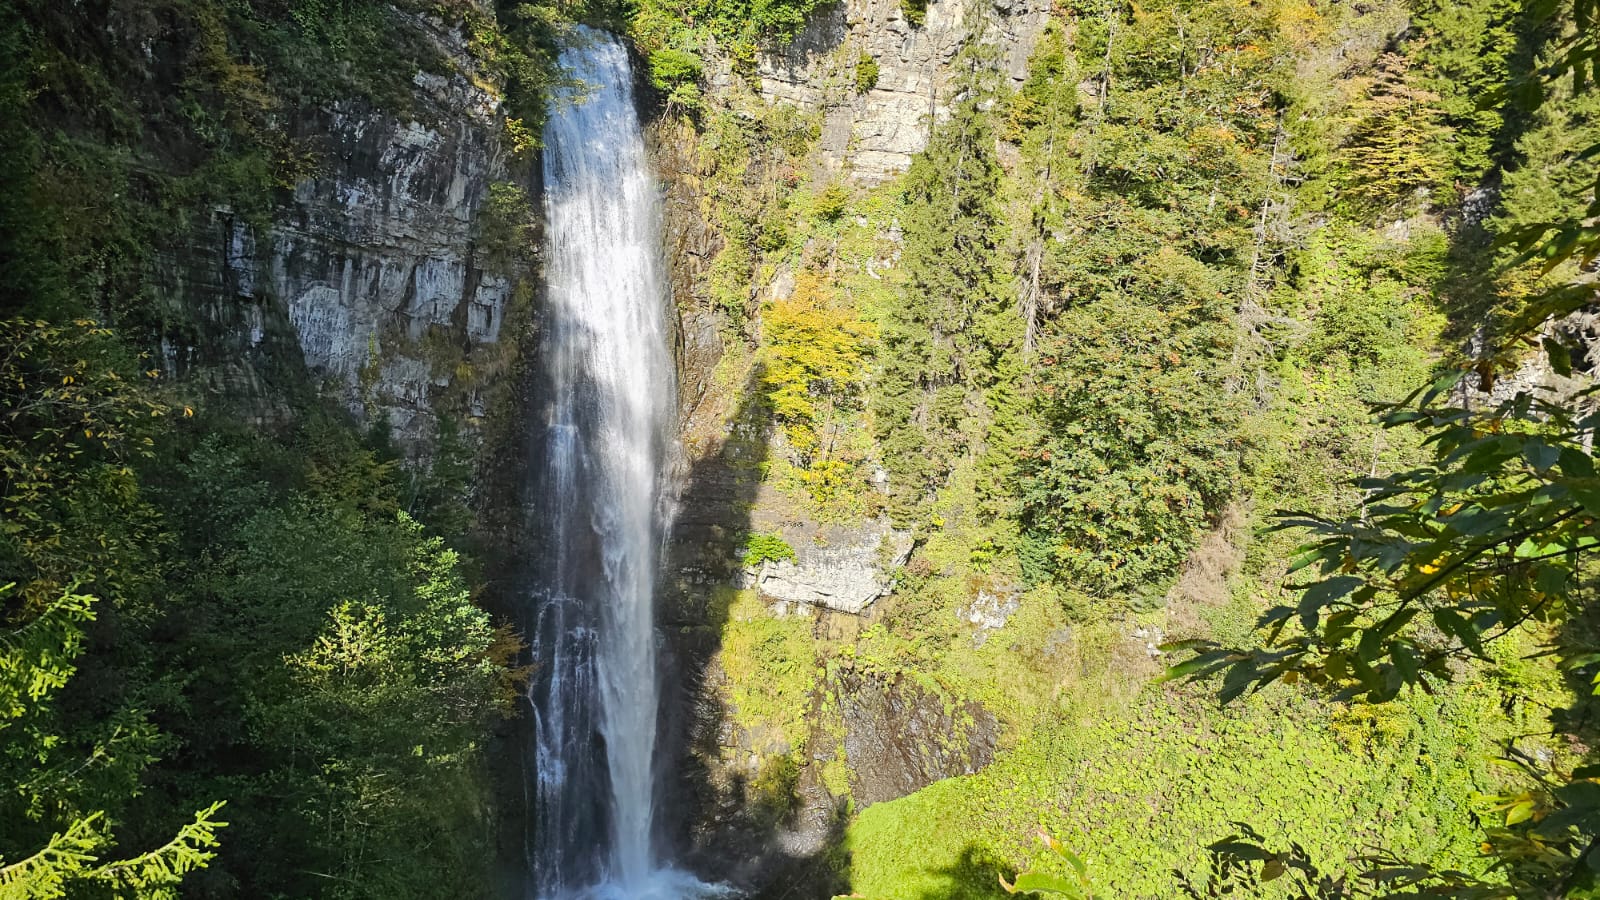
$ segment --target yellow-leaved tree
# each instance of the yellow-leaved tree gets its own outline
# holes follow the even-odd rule
[[[868,354],[877,336],[875,326],[859,318],[855,311],[835,301],[821,274],[809,271],[798,274],[792,295],[769,304],[763,311],[763,388],[788,442],[807,465],[829,460],[833,449],[833,427],[843,413],[859,410]]]

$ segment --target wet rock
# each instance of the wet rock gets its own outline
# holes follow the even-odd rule
[[[938,780],[976,771],[993,760],[999,727],[995,717],[976,703],[947,704],[945,699],[913,683],[898,679],[885,680],[875,676],[848,676],[840,700],[846,730],[844,746],[851,773],[851,793],[861,807],[907,795]]]

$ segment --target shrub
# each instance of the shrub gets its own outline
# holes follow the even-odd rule
[[[796,560],[796,554],[792,546],[785,541],[781,535],[774,533],[754,533],[748,537],[743,550],[742,559],[745,566],[753,567],[767,561],[779,562]]]
[[[835,222],[842,216],[848,204],[850,198],[848,189],[841,183],[836,182],[818,194],[815,198],[813,206],[813,211],[818,218],[830,222]]]
[[[820,275],[803,271],[797,278],[793,297],[772,302],[763,312],[764,337],[762,386],[791,446],[808,461],[819,449],[819,435],[838,413],[856,407],[865,370],[865,360],[877,333],[870,323],[860,320],[853,310],[835,308]]]
[[[880,74],[880,68],[876,59],[869,54],[863,53],[858,61],[855,72],[855,86],[857,94],[863,94],[870,90],[877,85]]]
[[[756,246],[764,252],[774,252],[782,249],[787,245],[790,237],[789,228],[784,218],[784,214],[781,210],[762,220],[756,239]]]
[[[654,87],[665,94],[669,105],[693,109],[700,107],[701,97],[698,82],[702,72],[702,61],[696,54],[672,48],[662,48],[650,54],[648,61],[651,82]]]
[[[649,58],[650,75],[653,85],[660,90],[669,91],[679,84],[698,80],[702,70],[702,63],[698,56],[689,52],[671,48],[663,48],[652,53]]]

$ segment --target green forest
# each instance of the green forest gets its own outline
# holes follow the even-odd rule
[[[785,834],[824,800],[826,841],[765,880],[697,848],[695,875],[755,898],[1600,897],[1600,604],[1600,480],[1593,454],[1600,413],[1600,6],[1592,0],[1062,0],[1030,6],[1038,26],[1019,53],[1008,5],[955,0],[12,0],[0,16],[0,898],[520,898],[523,799],[509,760],[539,667],[511,609],[517,557],[526,383],[538,360],[541,222],[535,172],[572,25],[606,28],[627,42],[664,198],[683,384],[682,454],[746,486],[697,548],[721,575],[673,590],[666,640],[709,649],[691,682],[735,737],[682,751],[716,815],[753,835]],[[510,285],[498,339],[480,340],[465,319],[380,334],[421,361],[429,416],[400,428],[381,393],[394,361],[368,337],[347,386],[302,359],[286,297],[234,283],[199,301],[190,259],[236,259],[224,234],[310,233],[293,209],[343,161],[304,124],[368,116],[443,135],[452,127],[420,92],[437,81],[494,99],[480,125],[492,164],[465,235],[471,266]],[[868,108],[906,65],[846,36],[827,52],[818,105],[774,99],[775,59],[829,21],[871,15],[940,44],[919,149],[886,178],[852,177],[855,143],[828,143],[829,110]],[[752,578],[797,566],[816,543],[881,527],[888,590],[860,612],[779,609]],[[855,730],[873,695],[914,710],[888,741],[929,777],[884,796]],[[266,309],[262,337],[239,343],[244,307]],[[696,373],[691,322],[720,350]]]

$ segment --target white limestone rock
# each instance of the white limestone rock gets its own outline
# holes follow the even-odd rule
[[[764,562],[755,576],[755,583],[763,597],[779,605],[796,604],[825,608],[859,616],[877,599],[892,590],[891,570],[904,563],[911,550],[912,540],[909,532],[896,531],[886,522],[878,521],[857,528],[829,527],[823,530],[823,541],[799,540],[786,536],[796,552],[796,561]]]
[[[1004,0],[994,3],[936,0],[928,5],[924,24],[914,28],[904,17],[899,0],[847,0],[819,12],[786,48],[758,59],[759,91],[765,102],[823,111],[821,157],[823,166],[866,184],[881,183],[907,168],[911,156],[925,147],[932,124],[947,115],[955,73],[950,63],[963,42],[976,29],[999,48],[1005,74],[1018,86],[1025,80],[1029,56],[1050,15],[1050,0]],[[864,93],[857,94],[854,71],[864,53],[874,58],[879,68],[877,83]]]
[[[975,648],[983,647],[992,633],[1004,627],[1012,616],[1022,607],[1020,597],[1016,589],[1002,589],[997,591],[980,590],[971,603],[957,611],[962,620],[975,627],[973,642]]]

